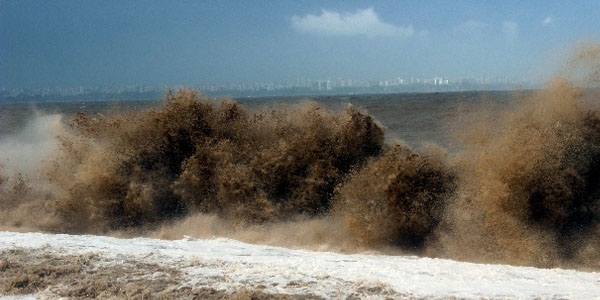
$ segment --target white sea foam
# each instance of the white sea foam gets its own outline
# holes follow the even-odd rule
[[[101,236],[51,235],[53,234],[0,232],[0,250],[15,249],[41,249],[44,253],[56,255],[77,255],[91,253],[104,257],[108,264],[118,265],[127,259],[177,268],[184,274],[179,282],[179,286],[208,286],[220,290],[232,291],[244,288],[251,289],[260,286],[263,291],[269,293],[302,294],[310,293],[327,298],[345,298],[361,290],[375,289],[382,293],[368,295],[373,298],[398,297],[404,296],[442,298],[456,297],[470,299],[490,298],[519,299],[596,299],[600,292],[600,274],[560,269],[541,269],[500,265],[488,265],[458,262],[450,260],[423,258],[408,256],[364,255],[349,255],[327,252],[314,252],[248,244],[234,240],[221,238],[204,240],[194,240],[186,239],[170,241],[143,238],[123,239]],[[16,299],[9,297],[0,297],[0,299]],[[144,276],[159,276],[155,273]]]

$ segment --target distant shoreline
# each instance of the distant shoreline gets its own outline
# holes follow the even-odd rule
[[[307,99],[305,98],[317,99],[347,97],[369,97],[385,95],[388,96],[405,95],[448,94],[465,93],[463,94],[480,93],[498,93],[529,92],[534,91],[534,89],[491,89],[487,90],[442,91],[417,91],[395,92],[375,92],[353,93],[335,93],[295,94],[251,95],[233,95],[205,94],[208,98],[213,99],[230,98],[236,100],[265,99],[265,100],[282,99]],[[48,96],[1,97],[0,98],[0,105],[15,103],[26,103],[81,102],[117,102],[122,101],[126,102],[131,101],[160,101],[165,98],[166,93],[135,93],[113,94],[94,94],[80,95],[58,96],[54,95]]]

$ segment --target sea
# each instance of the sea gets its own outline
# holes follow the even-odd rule
[[[530,91],[466,91],[462,92],[375,94],[353,95],[313,96],[288,96],[248,97],[234,98],[235,101],[251,109],[263,110],[284,104],[290,104],[306,101],[314,101],[328,108],[336,110],[342,109],[348,105],[353,105],[358,109],[371,115],[386,128],[386,137],[400,140],[413,147],[419,148],[427,144],[435,143],[445,145],[450,145],[448,128],[459,113],[466,109],[483,105],[495,105],[504,107],[512,105]],[[134,100],[115,100],[83,101],[27,101],[0,103],[0,136],[13,134],[24,128],[35,114],[59,114],[64,116],[63,121],[69,122],[80,112],[88,115],[105,114],[118,111],[129,110],[137,111],[160,107],[164,104],[164,99]],[[227,97],[213,99],[218,101]]]
[[[568,81],[556,79],[540,90],[488,91],[214,99],[186,90],[170,93],[163,99],[136,100],[0,103],[0,230],[105,235],[125,237],[147,236],[168,239],[221,236],[248,242],[295,248],[348,253],[379,252],[426,256],[477,262],[600,270],[600,113],[597,109],[598,90],[580,88]]]

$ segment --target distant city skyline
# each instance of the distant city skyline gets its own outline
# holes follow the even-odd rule
[[[57,100],[96,100],[119,99],[124,100],[162,98],[167,91],[175,91],[181,89],[189,89],[196,90],[210,97],[294,96],[330,95],[384,93],[419,92],[443,92],[485,90],[510,90],[529,89],[537,87],[530,82],[504,78],[476,77],[454,78],[437,76],[430,78],[409,77],[405,78],[399,77],[386,80],[360,80],[344,78],[328,79],[301,79],[289,81],[273,82],[243,82],[183,84],[170,86],[166,85],[129,85],[99,86],[89,86],[38,88],[0,88],[0,101]]]
[[[8,89],[23,88],[40,89],[58,87],[136,85],[171,86],[190,84],[272,82],[294,81],[299,78],[328,79],[345,78],[382,81],[400,77],[432,78],[438,76],[453,78],[481,77],[501,78],[540,83],[559,70],[570,50],[580,44],[600,40],[600,0],[562,1],[466,1],[356,1],[265,1],[143,1],[98,0],[80,1],[0,0],[0,87]]]

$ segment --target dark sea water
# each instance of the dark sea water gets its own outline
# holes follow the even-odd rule
[[[468,92],[434,93],[412,93],[390,94],[289,97],[243,98],[234,99],[239,103],[252,110],[267,111],[275,108],[283,104],[290,104],[310,100],[315,101],[332,110],[340,110],[350,104],[371,115],[386,128],[386,138],[400,140],[413,147],[418,148],[431,143],[446,145],[450,144],[448,129],[459,113],[463,113],[467,110],[474,109],[482,105],[494,105],[504,107],[512,105],[521,98],[524,92],[518,91],[474,91]],[[92,116],[99,114],[105,115],[126,110],[137,111],[160,107],[164,104],[162,99],[155,100],[109,101],[30,102],[26,103],[8,103],[0,104],[0,136],[13,133],[25,126],[35,113],[46,114],[59,114],[64,115],[63,121],[69,123],[79,112]]]

